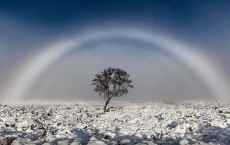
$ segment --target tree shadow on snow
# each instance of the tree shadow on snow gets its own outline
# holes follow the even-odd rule
[[[197,129],[190,128],[187,128],[185,134],[172,137],[166,137],[166,135],[164,135],[164,132],[160,133],[152,132],[154,134],[142,134],[142,136],[133,134],[132,135],[128,134],[124,134],[121,130],[122,130],[122,128],[116,127],[112,130],[107,130],[104,132],[100,132],[100,130],[96,128],[93,128],[89,127],[81,129],[75,128],[71,130],[71,133],[75,134],[77,137],[71,139],[67,137],[62,138],[58,138],[55,140],[55,144],[56,143],[61,140],[68,140],[72,142],[76,139],[80,139],[82,141],[83,145],[89,144],[92,136],[101,141],[107,144],[115,144],[119,145],[132,144],[142,144],[142,145],[151,143],[168,145],[172,144],[173,145],[181,144],[179,143],[183,140],[184,144],[200,144],[204,143],[223,144],[230,144],[230,125],[224,128],[222,128],[218,126],[213,126],[209,123],[205,123],[199,123]],[[35,139],[39,137],[31,132],[27,133],[20,131],[6,130],[8,129],[4,130],[0,131],[1,137],[5,137],[17,134],[20,138],[28,137],[32,139],[33,141],[32,137],[33,135]],[[166,126],[169,130],[174,128],[178,125],[174,123],[171,123]]]
[[[84,140],[83,144],[85,144],[89,143],[91,137],[93,136],[107,144],[112,144],[116,143],[117,145],[136,144],[141,144],[143,145],[151,143],[151,142],[156,144],[163,145],[176,145],[183,141],[186,144],[198,144],[206,143],[223,144],[230,144],[230,126],[223,128],[216,126],[212,126],[209,124],[199,124],[199,126],[197,130],[192,130],[188,128],[186,132],[183,136],[168,137],[164,137],[164,132],[162,138],[160,138],[160,134],[156,135],[143,134],[142,136],[130,135],[128,135],[121,133],[121,128],[117,127],[116,126],[114,130],[107,130],[107,132],[103,133],[102,133],[97,129],[90,129],[93,131],[93,135],[89,133],[83,129],[77,129],[71,130],[74,132],[79,135],[77,136],[83,140]],[[109,132],[115,135],[114,136],[110,136],[108,132]]]

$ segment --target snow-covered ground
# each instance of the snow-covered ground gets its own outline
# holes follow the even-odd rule
[[[0,144],[42,144],[46,145],[53,144],[63,145],[98,144],[102,145],[107,144],[137,144],[141,145],[152,144],[221,144],[230,144],[230,103],[210,102],[205,103],[199,102],[177,103],[158,103],[154,102],[150,103],[140,103],[135,102],[119,106],[119,103],[108,110],[110,111],[102,114],[101,105],[93,104],[90,105],[70,103],[72,104],[43,104],[39,105],[19,104],[10,105],[2,104],[0,106]]]

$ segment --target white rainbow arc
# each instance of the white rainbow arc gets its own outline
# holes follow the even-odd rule
[[[12,83],[9,87],[9,90],[5,94],[6,99],[14,100],[18,100],[24,98],[31,87],[37,80],[41,74],[57,60],[61,57],[66,54],[73,49],[78,49],[82,46],[89,42],[94,41],[103,40],[107,38],[116,38],[116,37],[134,40],[142,41],[155,46],[159,46],[162,50],[175,56],[179,59],[185,64],[203,81],[213,94],[216,99],[227,99],[228,94],[225,81],[221,77],[220,73],[212,66],[210,62],[205,59],[202,55],[196,52],[190,47],[183,44],[170,39],[164,36],[158,34],[141,31],[130,29],[117,29],[115,30],[101,30],[86,34],[80,37],[78,37],[67,39],[47,47],[45,50],[38,54],[30,60],[28,64],[27,63],[18,74],[12,81]]]

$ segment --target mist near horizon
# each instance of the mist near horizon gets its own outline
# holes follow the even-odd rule
[[[23,86],[24,80],[19,83],[15,83],[20,77],[21,73],[27,69],[27,64],[33,64],[33,59],[38,58],[42,61],[44,55],[38,55],[46,52],[49,48],[55,44],[63,44],[63,51],[65,43],[68,40],[75,42],[80,41],[79,39],[92,32],[102,30],[106,32],[133,29],[144,33],[146,32],[165,37],[182,45],[189,46],[189,51],[199,54],[204,62],[195,62],[198,66],[204,63],[210,64],[215,72],[223,81],[224,90],[226,90],[225,96],[216,96],[207,84],[195,72],[188,64],[170,52],[164,50],[161,46],[144,41],[126,37],[114,37],[97,40],[88,41],[79,47],[76,45],[71,46],[73,48],[53,61],[42,70],[21,99],[28,100],[67,100],[65,101],[99,100],[100,98],[97,93],[93,91],[93,87],[91,83],[96,74],[109,67],[121,68],[128,72],[133,82],[134,88],[125,96],[118,100],[139,100],[143,101],[166,100],[205,100],[222,98],[229,99],[230,65],[229,67],[230,55],[229,28],[230,24],[229,11],[226,7],[226,1],[222,3],[199,2],[153,2],[149,1],[143,2],[137,2],[127,1],[123,3],[114,1],[109,4],[105,1],[101,1],[96,4],[92,1],[88,2],[76,1],[69,2],[72,6],[58,2],[53,1],[47,2],[43,1],[32,3],[26,1],[21,3],[17,2],[1,2],[0,13],[0,99],[8,98],[18,98],[15,96],[5,96],[7,93],[15,90],[13,86]],[[203,74],[207,73],[210,79],[212,73],[204,65]],[[51,57],[55,57],[55,51],[59,49],[54,47]],[[38,61],[38,67],[34,66],[34,74],[40,65]]]

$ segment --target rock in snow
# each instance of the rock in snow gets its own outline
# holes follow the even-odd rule
[[[184,145],[191,144],[215,144],[226,145],[230,144],[230,104],[227,102],[207,102],[167,103],[157,103],[153,102],[149,103],[144,103],[134,102],[126,105],[114,107],[108,110],[110,111],[102,114],[101,106],[95,105],[89,105],[67,104],[63,105],[57,104],[44,104],[30,105],[26,104],[10,105],[0,104],[0,144],[5,145],[5,144],[20,145],[30,144],[41,145],[98,145],[130,145],[135,144],[139,145],[172,144]]]

